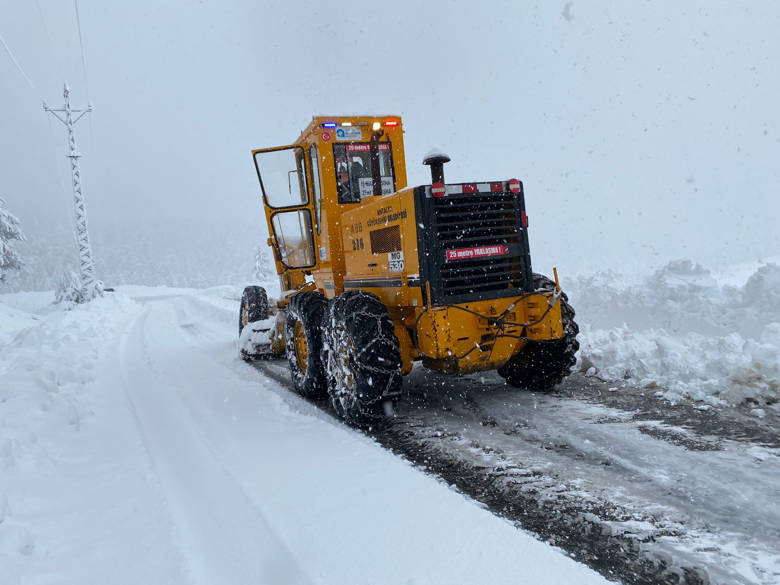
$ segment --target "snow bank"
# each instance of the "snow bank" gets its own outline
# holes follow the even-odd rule
[[[0,295],[0,435],[0,582],[15,584],[38,547],[34,528],[28,524],[23,496],[52,483],[65,465],[63,445],[72,442],[84,425],[94,414],[92,394],[85,391],[85,385],[93,379],[96,362],[105,342],[135,304],[127,298],[111,295],[68,310],[63,305],[45,306],[36,315],[23,310],[18,306],[41,306],[44,297],[50,300],[51,294]]]
[[[93,370],[102,345],[115,331],[118,325],[138,305],[125,297],[110,295],[69,310],[62,306],[53,306],[36,315],[12,308],[4,300],[14,295],[2,295],[0,299],[0,371],[2,378],[0,401],[2,412],[0,419],[0,472],[36,461],[47,460],[50,455],[48,441],[58,442],[57,435],[79,427],[84,417],[90,416],[91,406],[88,395],[82,391],[85,384],[94,378]]]
[[[589,277],[580,277],[566,284],[582,328],[579,362],[583,370],[609,380],[622,380],[653,388],[672,401],[688,398],[714,405],[753,405],[757,407],[776,404],[780,393],[780,266],[772,262],[758,267],[742,285],[720,284],[710,271],[689,261],[676,261],[665,266],[638,284],[628,284],[615,273],[604,273]]]
[[[0,302],[0,347],[11,341],[14,335],[20,330],[35,324],[37,318],[25,312],[4,304]]]

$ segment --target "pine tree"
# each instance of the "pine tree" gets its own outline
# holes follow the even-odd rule
[[[22,261],[14,247],[14,240],[23,241],[26,239],[20,228],[20,223],[17,217],[12,214],[5,208],[6,202],[0,197],[0,283],[5,283],[10,272],[15,270],[18,271],[23,265]]]

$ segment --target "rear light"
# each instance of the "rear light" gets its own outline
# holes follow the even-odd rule
[[[398,121],[396,120],[386,120],[385,122],[385,126],[388,127],[394,127],[398,125]]]
[[[520,192],[521,188],[521,184],[519,180],[515,179],[511,179],[508,184],[509,189],[512,193],[516,194]]]
[[[381,125],[381,123],[379,122],[373,122],[372,126],[372,130],[375,131],[380,129]]]
[[[528,226],[528,220],[527,215],[525,210],[521,210],[521,227],[523,228],[527,228]]]
[[[431,187],[431,195],[436,198],[440,198],[444,196],[446,192],[446,187],[444,183],[434,183]]]

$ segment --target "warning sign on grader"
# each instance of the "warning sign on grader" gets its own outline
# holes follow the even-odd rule
[[[505,255],[510,251],[507,245],[493,245],[491,246],[484,246],[469,248],[452,249],[446,251],[446,257],[447,261],[468,259],[486,257],[490,256]]]

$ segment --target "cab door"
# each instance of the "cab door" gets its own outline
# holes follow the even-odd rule
[[[305,275],[315,268],[317,263],[314,223],[314,205],[309,171],[311,167],[305,149],[298,144],[251,151],[260,183],[269,232],[278,272],[281,276],[283,290],[292,290],[306,284]]]

